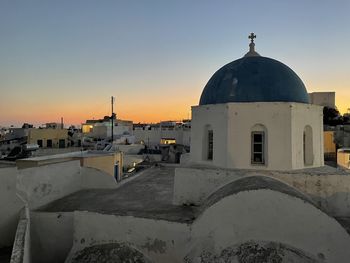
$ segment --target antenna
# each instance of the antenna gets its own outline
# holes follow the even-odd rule
[[[113,124],[114,118],[114,112],[113,108],[114,102],[114,98],[115,97],[111,96],[111,113],[112,111],[111,116],[111,140],[113,145],[114,136],[113,135],[113,130],[114,122]]]

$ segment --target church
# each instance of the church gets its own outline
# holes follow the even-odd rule
[[[210,78],[201,95],[199,105],[192,107],[191,161],[202,164],[226,168],[281,170],[290,170],[323,166],[323,117],[322,107],[315,105],[309,104],[308,94],[302,81],[294,71],[284,64],[276,60],[261,56],[255,50],[254,36],[253,32],[249,37],[251,40],[249,52],[241,58],[222,67]]]

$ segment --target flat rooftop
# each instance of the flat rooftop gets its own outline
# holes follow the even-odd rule
[[[119,187],[115,189],[98,189],[82,190],[55,201],[36,211],[55,212],[62,212],[85,211],[94,212],[103,214],[122,215],[128,215],[137,217],[159,219],[170,221],[183,222],[191,222],[195,217],[196,212],[198,208],[189,206],[176,206],[172,204],[173,194],[174,177],[175,167],[153,167],[143,171],[135,178],[123,184]]]

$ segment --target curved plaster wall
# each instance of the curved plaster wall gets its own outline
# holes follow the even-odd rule
[[[300,196],[293,194],[293,188],[286,186],[291,192],[273,190],[266,188],[251,190],[245,190],[228,195],[224,194],[221,199],[214,195],[208,201],[209,206],[192,225],[191,257],[195,258],[204,253],[220,254],[223,249],[252,241],[274,242],[287,245],[326,262],[345,262],[350,256],[350,237],[345,230],[333,219]],[[246,178],[230,183],[234,185],[238,181],[246,180]]]

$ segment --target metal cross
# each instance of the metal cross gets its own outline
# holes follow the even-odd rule
[[[251,33],[248,37],[251,41],[251,43],[253,43],[255,38],[256,38],[256,35],[253,33]]]

